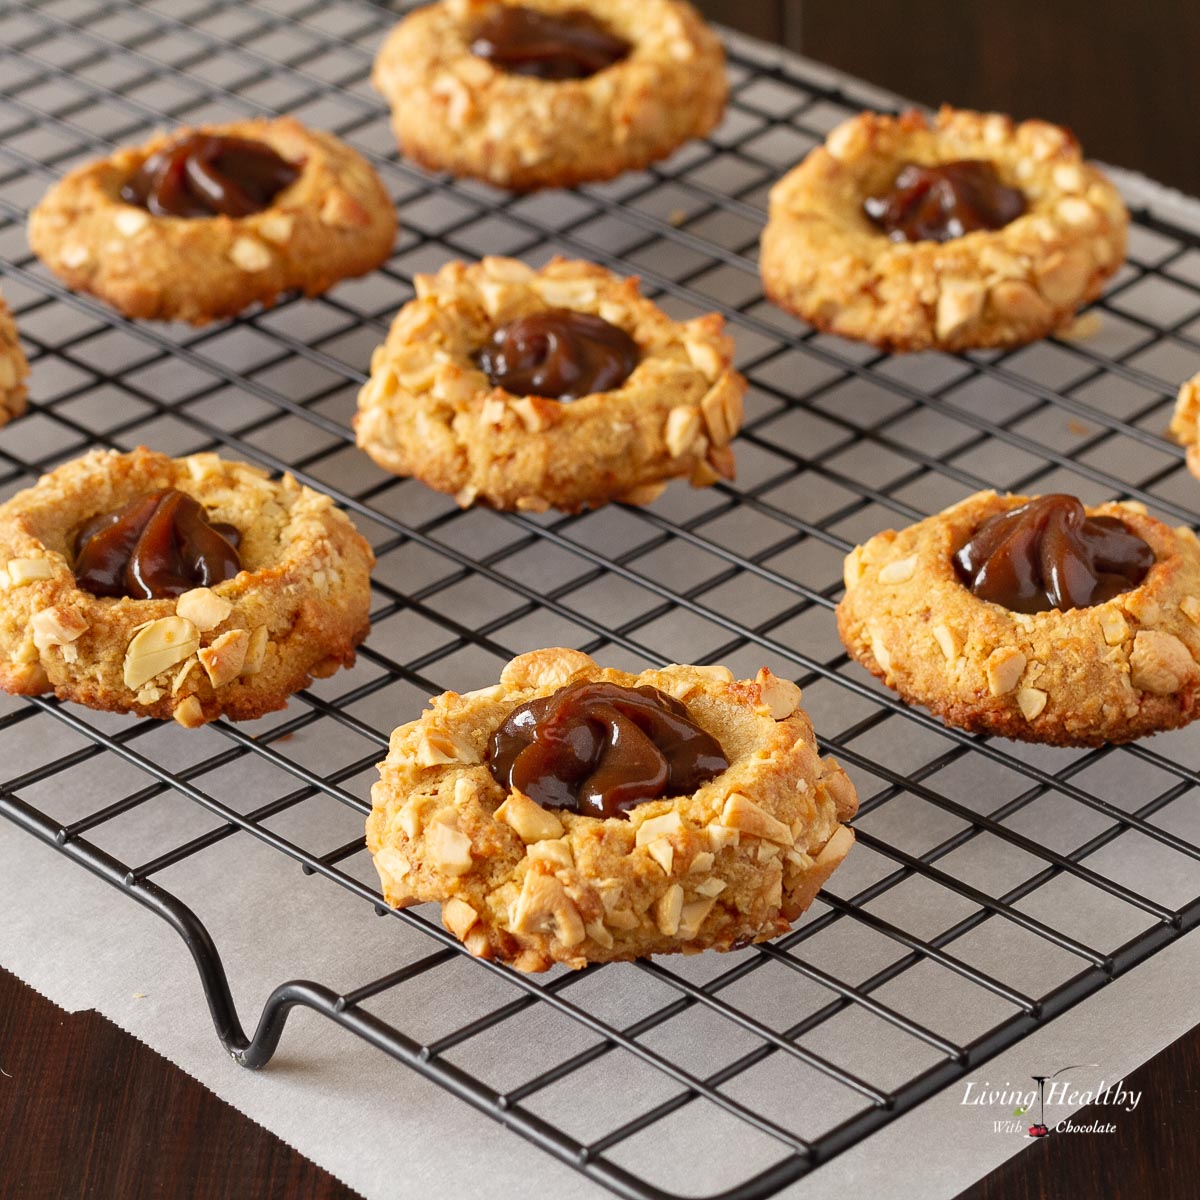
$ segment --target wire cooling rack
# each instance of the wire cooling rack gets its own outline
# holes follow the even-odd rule
[[[876,686],[842,654],[832,620],[844,551],[879,528],[906,523],[982,487],[1137,498],[1171,521],[1195,524],[1200,490],[1163,434],[1176,382],[1200,366],[1200,252],[1194,232],[1137,212],[1129,260],[1097,307],[1099,327],[1082,340],[1051,339],[1012,353],[894,357],[817,333],[764,303],[754,263],[768,185],[838,121],[877,97],[848,95],[818,69],[734,39],[730,113],[711,139],[686,146],[663,166],[576,191],[520,197],[427,175],[400,161],[368,78],[371,54],[395,15],[366,5],[299,0],[177,0],[140,4],[53,0],[0,14],[0,257],[34,373],[31,414],[0,432],[3,496],[92,445],[222,451],[283,470],[335,496],[377,550],[372,632],[356,668],[297,696],[286,713],[245,727],[220,722],[192,735],[44,699],[6,701],[0,712],[0,813],[172,923],[192,951],[221,1042],[246,1067],[269,1061],[293,1006],[312,1008],[623,1197],[767,1197],[974,1068],[1193,927],[1200,915],[1199,738],[1185,731],[1129,747],[1074,751],[1026,747],[946,730]],[[360,834],[369,783],[392,726],[415,716],[429,693],[484,685],[513,653],[549,644],[575,645],[617,666],[717,660],[751,674],[764,663],[800,682],[818,731],[855,777],[862,797],[856,850],[793,933],[743,952],[603,967],[610,989],[591,986],[598,970],[529,977],[470,959],[425,908],[397,914],[383,907]],[[546,517],[459,510],[444,497],[382,473],[353,448],[349,420],[369,356],[418,273],[452,258],[502,252],[540,263],[557,251],[635,273],[671,314],[725,313],[751,386],[736,483],[698,492],[676,484],[652,507]],[[335,132],[372,157],[397,203],[403,232],[386,268],[313,301],[295,300],[202,330],[129,322],[60,286],[27,253],[25,211],[63,170],[159,127],[280,111]],[[160,881],[249,836],[385,914],[406,954],[352,989],[298,981],[275,990],[252,1038],[243,1030],[201,900],[191,907]],[[472,989],[489,998],[470,1018],[429,1034],[418,1020],[422,1002]],[[533,1053],[521,1033],[529,1013],[551,1013],[575,1033]],[[105,793],[85,811],[61,815],[83,773]],[[284,818],[317,811],[334,835],[298,837]],[[615,1022],[600,998],[617,989],[641,1015]],[[495,1077],[462,1065],[481,1043],[503,1068]],[[200,826],[158,815],[168,797],[205,819]],[[122,852],[131,830],[158,838],[149,857]],[[568,1111],[572,1094],[586,1096],[586,1121]],[[251,915],[237,952],[255,949]]]

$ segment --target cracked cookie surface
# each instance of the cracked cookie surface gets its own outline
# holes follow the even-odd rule
[[[331,134],[309,130],[291,118],[251,120],[162,133],[141,146],[119,149],[110,157],[78,167],[53,186],[29,215],[28,237],[35,254],[72,289],[97,295],[128,318],[179,320],[198,325],[236,314],[256,301],[269,306],[281,292],[297,289],[312,297],[341,280],[376,268],[390,254],[397,226],[391,198],[367,161]],[[150,156],[194,134],[244,139],[264,145],[300,169],[297,178],[260,211],[243,216],[178,217],[157,215],[121,199],[120,193]]]
[[[1102,173],[1084,161],[1078,144],[1067,130],[1039,120],[1014,123],[1008,116],[943,108],[932,122],[915,110],[898,117],[866,112],[845,122],[772,188],[769,219],[761,244],[761,271],[769,298],[818,328],[896,351],[947,350],[1019,345],[1040,338],[1069,321],[1081,306],[1096,297],[1124,259],[1128,215],[1117,191]],[[1003,185],[1020,189],[1026,201],[1025,212],[997,229],[982,229],[943,241],[893,241],[862,211],[865,200],[891,187],[900,169],[909,162],[931,167],[965,159],[993,165]]]
[[[1115,519],[1149,546],[1156,560],[1139,584],[1098,604],[1061,611],[1017,612],[975,596],[960,580],[952,558],[987,520],[1028,503],[1028,497],[982,492],[901,531],[885,530],[851,552],[845,562],[845,593],[837,609],[838,630],[850,655],[909,702],[925,706],[948,725],[1027,741],[1084,746],[1126,741],[1186,724],[1196,717],[1200,691],[1200,542],[1189,528],[1172,529],[1131,503],[1108,503],[1085,509],[1088,516]]]
[[[720,40],[689,4],[671,0],[524,0],[520,6],[553,16],[583,10],[632,47],[629,53],[612,65],[584,78],[548,80],[507,72],[470,50],[479,23],[504,5],[498,0],[443,0],[410,13],[387,37],[375,61],[372,82],[391,104],[393,129],[403,153],[429,168],[486,180],[498,186],[516,190],[569,186],[591,180],[603,180],[664,158],[685,141],[706,134],[722,118],[727,92],[724,53]]]
[[[514,259],[486,258],[477,264],[449,263],[436,274],[415,277],[417,297],[398,312],[384,344],[373,354],[370,379],[360,392],[355,426],[358,445],[389,472],[415,477],[466,506],[477,501],[502,509],[574,511],[616,499],[642,504],[656,498],[671,477],[687,476],[695,487],[733,476],[731,441],[742,422],[745,381],[732,367],[733,348],[716,313],[677,323],[640,295],[636,279],[621,279],[591,263],[555,260],[537,271]],[[539,396],[517,396],[491,383],[477,357],[497,329],[516,319],[563,308],[601,317],[633,338],[641,358],[619,387],[566,402]]]
[[[49,692],[94,708],[176,720],[192,728],[223,714],[241,721],[284,707],[291,693],[355,660],[354,649],[368,631],[370,547],[328,497],[298,484],[290,475],[274,481],[258,468],[202,452],[178,460],[141,448],[127,454],[97,450],[59,467],[0,506],[0,687],[19,695]],[[79,586],[74,573],[76,533],[91,521],[163,488],[174,488],[197,501],[211,520],[239,531],[240,571],[230,579],[173,596],[146,599],[95,595]]]
[[[854,842],[847,822],[858,807],[853,785],[833,759],[821,759],[796,685],[761,670],[755,680],[736,681],[724,667],[671,666],[634,675],[601,667],[578,650],[546,649],[521,655],[504,667],[499,685],[460,695],[451,691],[435,698],[420,718],[395,730],[373,794],[366,834],[387,902],[398,907],[429,901],[441,902],[444,924],[477,956],[500,959],[524,971],[628,959],[657,953],[731,949],[779,935],[803,912]],[[501,787],[485,761],[489,740],[515,708],[582,681],[658,689],[686,706],[688,717],[720,743],[729,766],[689,795],[647,801],[629,809],[628,819],[588,817],[566,809],[544,808],[522,793]]]

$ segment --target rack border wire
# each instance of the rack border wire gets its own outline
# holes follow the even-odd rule
[[[34,367],[54,361],[81,376],[78,383],[30,405],[66,442],[45,453],[23,454],[0,436],[0,488],[8,489],[88,445],[118,446],[148,420],[172,420],[206,448],[228,448],[321,489],[382,532],[377,551],[416,546],[446,562],[450,573],[410,589],[376,578],[374,622],[413,613],[450,639],[404,661],[367,642],[360,654],[379,673],[330,698],[305,690],[283,720],[253,734],[218,721],[225,747],[181,770],[169,770],[138,748],[150,721],[108,732],[81,710],[36,697],[0,717],[0,734],[42,714],[83,739],[82,747],[0,782],[0,815],[165,920],[189,946],[220,1042],[243,1067],[266,1066],[295,1007],[312,1009],[617,1194],[638,1200],[675,1200],[675,1195],[612,1159],[611,1150],[700,1099],[778,1144],[780,1157],[712,1199],[755,1200],[772,1195],[1054,1018],[1200,923],[1200,893],[1174,907],[1104,874],[1086,861],[1129,832],[1195,862],[1200,846],[1152,820],[1200,782],[1198,770],[1147,746],[1099,749],[1046,768],[998,743],[949,730],[850,673],[844,652],[826,658],[789,643],[784,626],[833,607],[839,587],[792,578],[774,560],[807,544],[845,552],[848,528],[873,509],[909,520],[925,514],[910,489],[940,479],[971,489],[990,485],[985,473],[897,435],[901,422],[927,413],[965,427],[955,460],[1000,444],[1032,460],[1011,486],[1030,487],[1062,470],[1194,526],[1197,512],[1171,495],[1183,454],[1154,431],[1169,393],[1139,358],[1162,345],[1200,355],[1200,274],[1188,275],[1200,236],[1142,208],[1135,229],[1174,248],[1131,262],[1096,308],[1135,335],[1118,354],[1051,338],[1079,367],[1068,388],[1040,381],[1021,368],[1020,351],[959,357],[940,383],[922,386],[886,369],[890,360],[800,327],[767,308],[756,288],[739,300],[709,289],[714,267],[752,276],[763,189],[781,166],[754,143],[771,134],[815,141],[830,111],[872,102],[798,64],[762,57],[742,38],[731,40],[734,127],[619,185],[580,189],[578,214],[552,222],[520,198],[422,173],[388,150],[363,145],[405,206],[428,199],[463,209],[436,228],[404,221],[397,258],[378,274],[405,296],[412,272],[405,260],[468,253],[475,224],[497,220],[517,255],[560,248],[617,269],[662,245],[699,260],[680,272],[642,264],[634,269],[663,304],[721,312],[752,346],[740,362],[764,402],[743,427],[741,442],[771,465],[750,485],[720,485],[694,514],[636,510],[640,539],[617,553],[590,545],[583,516],[497,515],[510,540],[480,555],[449,541],[457,510],[405,521],[383,505],[393,479],[348,489],[324,477],[327,460],[354,441],[345,423],[326,410],[366,375],[324,344],[345,334],[383,334],[397,299],[358,308],[338,294],[320,299],[332,331],[312,344],[272,321],[299,301],[183,335],[128,321],[57,284],[21,248],[1,268],[23,327],[60,305],[77,315],[83,330],[61,339],[22,328]],[[724,638],[703,655],[713,661],[749,648],[789,664],[802,686],[833,684],[870,710],[821,743],[878,785],[863,801],[859,821],[906,794],[957,820],[961,827],[916,854],[860,825],[858,841],[888,868],[850,897],[823,891],[820,912],[699,984],[656,961],[635,966],[673,996],[624,1029],[593,1016],[570,993],[600,968],[540,981],[468,956],[457,940],[420,912],[397,912],[339,864],[365,851],[360,838],[318,854],[263,823],[317,796],[361,814],[370,807],[344,785],[372,765],[388,735],[351,710],[398,681],[434,693],[439,663],[463,648],[506,657],[505,626],[542,613],[580,628],[583,649],[666,661],[645,632],[652,622],[680,613],[706,622]],[[290,109],[333,103],[344,114],[335,131],[352,139],[378,121],[383,107],[362,91],[373,42],[403,7],[345,6],[352,28],[332,31],[316,0],[189,0],[169,6],[113,0],[44,0],[0,17],[33,24],[5,44],[32,72],[0,88],[0,103],[18,116],[0,147],[0,241],[8,247],[24,219],[23,181],[46,183],[78,157],[99,154],[154,122],[183,118],[202,104],[253,112],[275,111],[246,93],[281,78],[293,87]],[[160,872],[241,832],[249,835],[431,940],[432,949],[407,965],[344,993],[309,979],[280,984],[248,1036],[240,1020],[220,953],[199,914],[154,880]],[[524,1102],[618,1049],[677,1083],[680,1091],[587,1143],[563,1131]],[[591,1032],[597,1042],[506,1091],[492,1088],[445,1057],[455,1047],[540,1004]],[[464,959],[507,982],[517,995],[450,1033],[423,1043],[362,1006],[420,976]],[[868,1102],[861,1111],[806,1139],[721,1089],[773,1054],[789,1056]],[[805,1035],[850,1008],[873,1015],[940,1056],[897,1086],[883,1087],[801,1043]],[[876,994],[919,963],[934,963],[1014,1010],[973,1039],[951,1039]],[[1078,965],[1063,981],[1034,995],[955,954],[955,941],[997,918],[1059,949]],[[1017,907],[1045,884],[1063,876],[1087,885],[1146,917],[1144,929],[1111,949],[1098,948]],[[139,865],[124,862],[84,836],[174,790],[219,822]],[[103,754],[122,760],[149,781],[83,817],[62,823],[21,796],[25,790]],[[757,1039],[755,1047],[705,1075],[684,1068],[639,1039],[692,1009],[702,1009]],[[894,942],[904,953],[860,982],[848,983],[795,953],[839,921],[855,922]],[[822,987],[830,998],[781,1031],[725,998],[767,964]],[[176,403],[88,359],[87,343],[115,330],[146,350],[138,369],[179,362],[211,380]],[[983,837],[997,838],[1040,862],[1033,874],[994,896],[936,864]],[[868,904],[914,878],[971,904],[973,911],[931,937],[914,933]],[[1081,844],[1062,852],[1004,823],[1053,792],[1109,823]],[[292,778],[291,789],[243,814],[209,793],[199,780],[252,755]],[[972,755],[1019,776],[1023,790],[985,814],[945,794],[935,777]],[[288,736],[328,719],[377,748],[323,774],[280,751]],[[1130,810],[1077,782],[1115,752],[1138,760],[1171,782]],[[892,770],[855,746],[855,742],[895,719],[942,740],[943,749],[918,767]],[[570,603],[579,587],[609,577],[650,596],[652,606],[613,626]],[[437,603],[440,591],[477,578],[507,590],[520,603],[491,619],[468,624]],[[787,604],[756,623],[727,614],[707,598],[716,587],[745,578],[788,593]],[[514,554],[544,547],[575,557],[585,570],[545,589],[501,569]],[[718,562],[717,574],[676,587],[650,575],[639,559],[681,545]],[[771,493],[809,473],[847,496],[829,512],[808,519],[778,502]],[[1149,280],[1188,290],[1196,304],[1159,323],[1120,301]],[[276,353],[245,371],[210,357],[204,347],[233,328],[266,338]],[[795,410],[817,415],[839,435],[813,453],[774,440],[772,423]],[[116,386],[138,404],[135,415],[95,429],[70,408],[103,385]],[[772,522],[776,535],[756,549],[732,548],[705,527],[745,511]],[[835,461],[849,447],[866,445],[902,460],[902,471],[873,486]],[[897,404],[872,421],[826,403],[847,380],[881,390]],[[265,411],[232,428],[201,414],[198,406],[231,386],[256,399]],[[1070,393],[1112,377],[1145,394],[1143,402],[1117,416]],[[256,376],[297,360],[333,377],[301,400]],[[1007,417],[959,405],[954,394],[976,380],[1025,397]],[[826,376],[798,391],[758,374],[798,350]],[[1027,431],[1031,420],[1048,413],[1087,423],[1087,434],[1063,450]],[[294,456],[259,439],[282,418],[330,439]],[[1122,437],[1157,460],[1137,479],[1096,462]],[[199,78],[192,70],[227,52],[248,69],[234,86]],[[49,111],[23,94],[51,84],[76,89],[76,99]],[[745,173],[744,184],[723,189],[692,175],[731,162]],[[235,45],[209,28],[237,8],[253,33]],[[692,205],[679,222],[646,202],[672,187]],[[587,227],[606,218],[628,225],[630,241],[606,246]],[[171,85],[180,97],[163,111],[134,92]],[[96,133],[87,122],[95,102],[125,118]],[[277,56],[250,43],[290,35],[302,49]],[[54,134],[66,144],[41,155],[14,142]],[[747,228],[720,240],[701,231],[722,219]],[[132,73],[106,84],[92,70],[114,61]],[[323,78],[325,54],[343,55],[343,74]],[[56,39],[84,52],[55,61]],[[155,56],[172,37],[191,51]]]

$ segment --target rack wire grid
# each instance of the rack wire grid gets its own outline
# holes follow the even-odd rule
[[[1192,928],[1200,915],[1200,840],[1195,801],[1200,739],[1186,731],[1130,746],[1078,751],[1022,746],[947,729],[883,691],[841,652],[832,617],[844,551],[880,528],[910,522],[981,487],[1135,498],[1169,520],[1194,525],[1200,489],[1163,433],[1175,384],[1200,366],[1200,238],[1145,211],[1135,213],[1129,259],[1097,306],[1100,330],[1082,341],[1052,338],[1015,352],[893,357],[816,332],[764,303],[754,262],[769,184],[845,116],[880,97],[841,86],[819,68],[731,37],[731,105],[720,129],[655,168],[568,192],[515,196],[426,174],[400,159],[368,77],[372,53],[396,12],[317,0],[49,0],[0,15],[0,245],[4,283],[33,366],[31,413],[0,432],[3,496],[88,447],[148,444],[175,454],[214,448],[294,475],[334,496],[374,543],[373,628],[356,668],[299,694],[286,713],[243,727],[222,721],[193,733],[40,699],[7,699],[0,711],[0,813],[171,923],[191,949],[221,1042],[246,1067],[266,1064],[295,1005],[317,1011],[622,1197],[666,1198],[702,1179],[727,1200],[767,1197],[965,1074]],[[632,669],[669,660],[721,662],[752,674],[762,663],[799,681],[823,745],[850,768],[861,793],[857,849],[789,935],[736,953],[608,966],[531,978],[469,957],[426,908],[397,913],[383,906],[360,832],[370,783],[391,727],[415,716],[430,693],[487,684],[512,654],[560,643]],[[418,272],[489,252],[540,262],[559,252],[634,273],[673,316],[722,311],[751,384],[735,483],[697,492],[676,484],[651,507],[541,516],[458,509],[445,497],[382,473],[354,448],[349,421],[369,357]],[[133,323],[62,287],[30,257],[22,229],[27,209],[64,170],[162,126],[283,112],[338,134],[372,158],[397,203],[402,231],[388,265],[313,302],[295,298],[204,329]],[[271,995],[252,1038],[244,1032],[205,913],[169,890],[172,871],[238,838],[253,838],[386,916],[396,955],[358,981],[284,983]],[[438,1030],[429,997],[471,994],[474,1016]],[[569,1032],[535,1049],[523,1032],[530,1014],[549,1014]],[[64,818],[82,775],[105,788],[105,802]],[[289,836],[288,815],[317,809],[325,839]],[[158,838],[151,858],[121,857],[122,830]],[[495,1073],[462,1065],[469,1045],[485,1044]],[[641,1014],[621,1024],[604,1004],[617,991]],[[235,951],[256,954],[252,914]]]

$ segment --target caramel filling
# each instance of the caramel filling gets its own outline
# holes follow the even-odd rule
[[[302,165],[290,163],[265,144],[242,138],[193,133],[149,156],[121,189],[120,198],[126,203],[147,209],[153,215],[198,218],[218,216],[243,217],[269,208],[275,197],[298,179]]]
[[[564,309],[551,309],[517,319],[497,329],[490,342],[476,355],[480,367],[493,384],[519,396],[539,396],[568,401],[587,395],[611,390],[623,384],[639,362],[640,353],[636,342],[623,330],[595,315]]]
[[[881,196],[867,198],[863,205],[866,216],[894,241],[946,241],[979,230],[997,230],[1026,212],[1026,198],[1020,190],[1002,184],[991,161],[961,160],[928,167],[910,163],[901,169],[890,191]]]
[[[76,536],[75,578],[79,586],[93,595],[145,599],[177,596],[195,587],[215,585],[236,575],[241,569],[238,531],[229,525],[211,525],[201,505],[193,498],[170,487],[141,497],[117,510],[95,517],[80,528]]]
[[[718,741],[694,722],[683,704],[653,687],[626,687],[605,683],[579,682],[514,709],[492,737],[487,763],[496,781],[509,790],[519,790],[545,808],[566,809],[596,818],[625,817],[638,804],[665,796],[687,795],[725,770],[730,765]]]
[[[986,521],[954,556],[954,564],[960,579],[976,596],[1016,612],[1031,613],[1055,609],[1066,610],[1097,605],[1140,584],[1156,561],[1152,548],[1116,518],[1105,516],[1088,517],[1080,500],[1065,494],[1048,494]]]
[[[590,13],[582,10],[570,10],[554,14],[520,6],[501,4],[494,7],[477,27],[470,48],[473,53],[509,73],[556,81],[586,78],[625,58],[632,48],[628,42],[612,33]]]

